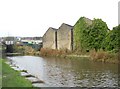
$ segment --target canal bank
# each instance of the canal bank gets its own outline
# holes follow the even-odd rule
[[[1,85],[3,88],[4,89],[8,87],[14,87],[19,88],[17,87],[25,88],[34,89],[38,89],[36,85],[35,86],[36,82],[38,85],[43,83],[45,82],[39,79],[35,76],[29,73],[28,72],[27,70],[19,68],[20,67],[15,64],[14,65],[11,59],[10,61],[8,56],[7,59],[1,59],[0,62],[2,65],[2,85]]]
[[[31,85],[30,81],[26,80],[25,78],[20,76],[20,72],[13,70],[8,64],[7,65],[3,59],[0,59],[0,63],[2,64],[2,85],[3,89],[5,87],[32,87],[32,83]]]
[[[119,53],[109,52],[101,50],[98,51],[92,50],[88,52],[84,52],[70,51],[66,49],[67,50],[60,50],[48,49],[44,49],[42,48],[40,52],[40,56],[47,57],[63,58],[70,59],[86,58],[87,58],[91,61],[100,62],[105,63],[109,63],[120,64],[119,55]]]

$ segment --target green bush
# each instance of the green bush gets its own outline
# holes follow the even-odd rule
[[[76,49],[82,51],[88,50],[86,51],[93,49],[97,50],[96,51],[100,49],[101,49],[103,40],[105,38],[108,31],[108,28],[106,23],[100,19],[94,19],[93,21],[84,17],[81,17],[77,22],[74,27],[74,37],[75,51]]]
[[[114,27],[112,31],[111,29],[108,33],[108,34],[104,40],[102,46],[105,51],[107,51],[118,52],[118,51],[120,47],[119,45],[120,41],[119,32],[120,34],[120,25],[115,27]]]

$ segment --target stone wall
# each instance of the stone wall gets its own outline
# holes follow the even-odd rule
[[[50,27],[46,32],[43,37],[43,48],[56,49],[56,41],[55,43],[56,39],[56,35],[55,37],[57,29],[53,28]]]
[[[73,48],[72,49],[73,44],[72,46],[73,42],[72,35],[73,37],[72,33],[73,35],[72,31],[73,27],[67,24],[63,23],[59,28],[57,31],[57,46],[59,50],[62,49],[67,49],[72,50]]]

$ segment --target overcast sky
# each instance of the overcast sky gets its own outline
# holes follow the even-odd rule
[[[107,23],[109,28],[111,29],[116,26],[118,25],[118,1],[120,0],[0,0],[0,37],[3,36],[43,36],[44,34],[50,26],[51,27],[58,28],[63,22],[72,25],[74,25],[79,18],[83,16],[84,16],[91,19],[96,18],[100,18]]]

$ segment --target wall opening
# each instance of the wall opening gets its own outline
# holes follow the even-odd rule
[[[6,53],[13,53],[13,45],[6,45]]]

